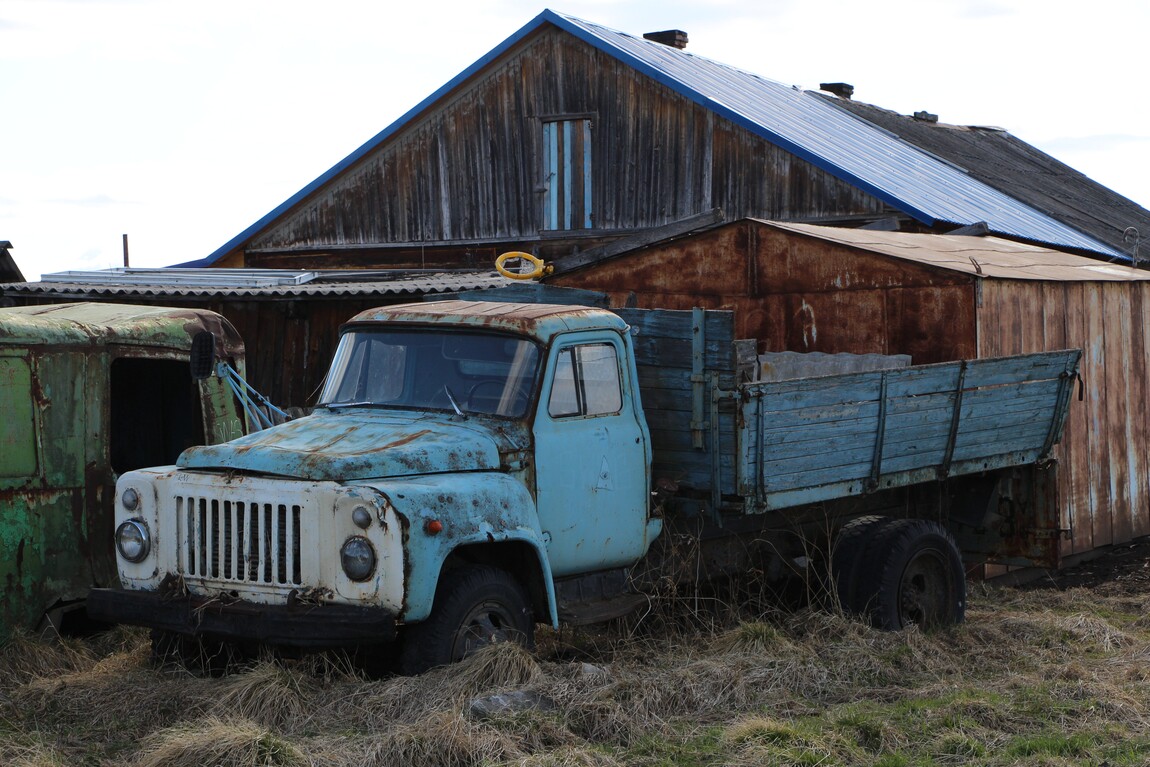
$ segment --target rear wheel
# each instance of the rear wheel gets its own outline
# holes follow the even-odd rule
[[[441,577],[431,615],[425,620],[406,629],[403,636],[399,662],[400,673],[416,674],[438,666],[460,661],[485,646],[500,641],[514,641],[529,649],[534,647],[534,621],[527,595],[522,586],[508,572],[487,566],[469,566],[445,572]]]
[[[938,522],[916,519],[898,519],[874,526],[868,534],[869,541],[856,569],[857,578],[853,585],[853,606],[857,612],[868,615],[872,624],[881,629],[898,630],[914,624],[927,630],[953,625],[963,621],[965,614],[966,588],[965,573],[957,546],[947,530]]]
[[[858,614],[865,608],[857,602],[857,585],[859,578],[859,573],[867,549],[876,530],[880,527],[893,521],[891,518],[877,515],[868,515],[851,520],[841,528],[835,540],[831,558],[831,573],[834,593],[843,611],[849,614]]]

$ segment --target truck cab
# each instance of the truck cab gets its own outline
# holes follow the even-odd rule
[[[121,591],[100,590],[92,595],[100,613],[115,620],[145,623],[166,632],[307,646],[403,640],[401,667],[413,671],[460,658],[477,644],[507,632],[529,637],[536,619],[559,625],[557,588],[570,579],[589,584],[598,575],[615,578],[644,555],[662,524],[649,514],[651,445],[637,389],[631,334],[621,318],[602,309],[452,301],[386,307],[359,314],[345,325],[317,406],[311,415],[231,442],[186,450],[174,466],[135,471],[122,476],[117,492],[118,538]]]
[[[117,569],[111,541],[114,528],[113,491],[118,476],[139,468],[174,461],[187,446],[231,440],[245,432],[235,400],[217,379],[194,382],[188,373],[193,336],[203,332],[215,339],[215,354],[243,370],[244,348],[236,330],[218,314],[203,310],[82,303],[0,309],[0,504],[0,643],[13,630],[33,631],[50,623],[57,628],[80,615],[89,588],[115,584]]]

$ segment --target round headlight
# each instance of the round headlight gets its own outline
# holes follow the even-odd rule
[[[147,557],[150,550],[150,540],[147,526],[142,520],[133,519],[124,522],[116,530],[115,539],[117,548],[121,556],[126,560],[133,563],[138,563]]]
[[[370,542],[363,537],[355,536],[348,539],[343,545],[340,552],[342,568],[347,576],[354,581],[363,581],[369,578],[374,571],[376,562],[376,555]]]
[[[139,493],[133,488],[130,487],[125,489],[121,496],[121,502],[123,507],[129,511],[135,511],[139,505]]]

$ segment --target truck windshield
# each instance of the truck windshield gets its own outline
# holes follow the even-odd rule
[[[358,329],[347,330],[342,336],[319,399],[319,405],[331,407],[374,406],[487,414],[513,418],[522,417],[527,411],[536,378],[540,352],[534,342],[518,337],[491,333],[412,329]]]

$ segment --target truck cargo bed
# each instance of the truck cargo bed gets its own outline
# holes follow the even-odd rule
[[[653,442],[653,476],[708,504],[711,512],[735,505],[752,514],[954,476],[1031,463],[1045,459],[1062,434],[1080,356],[1078,349],[771,382],[753,382],[757,361],[754,341],[735,341],[729,311],[616,310],[633,328],[640,388]]]
[[[803,504],[930,480],[1031,463],[1046,458],[1062,432],[1079,357],[1078,350],[1071,350],[767,383],[744,384],[739,387],[738,494],[747,497],[760,510]]]

